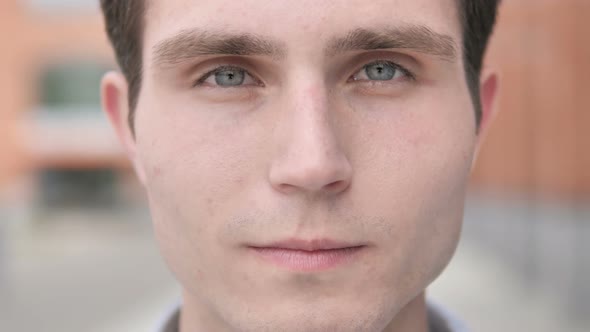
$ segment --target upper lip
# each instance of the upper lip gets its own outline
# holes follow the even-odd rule
[[[362,246],[362,244],[355,244],[348,242],[335,240],[327,238],[307,239],[289,238],[281,241],[273,242],[267,245],[253,246],[259,248],[276,248],[296,250],[300,250],[311,251],[320,250],[341,249],[345,248],[358,247]]]

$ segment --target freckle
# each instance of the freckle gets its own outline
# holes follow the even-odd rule
[[[240,177],[240,178],[235,179],[235,182],[236,186],[241,187],[243,185],[244,179]]]
[[[317,102],[320,97],[321,97],[321,93],[319,88],[314,86],[315,87],[310,87],[306,90],[306,94],[310,97],[308,98],[314,102]]]
[[[210,217],[214,215],[213,200],[212,198],[208,197],[206,200],[206,208],[207,212]]]
[[[154,168],[153,166],[152,172],[154,177],[158,177],[162,174],[162,170],[161,167],[157,166],[155,166]]]

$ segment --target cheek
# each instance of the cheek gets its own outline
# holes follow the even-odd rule
[[[206,115],[211,114],[211,110],[165,106],[152,103],[149,108],[144,107],[137,123],[137,149],[139,161],[146,175],[145,187],[147,192],[156,235],[163,254],[171,268],[179,278],[194,279],[201,275],[199,267],[207,265],[212,266],[208,261],[214,259],[207,248],[218,245],[217,232],[223,221],[245,195],[246,182],[251,181],[255,167],[255,163],[247,145],[254,144],[247,138],[257,133],[238,129],[245,127],[237,125],[236,120]]]
[[[146,187],[148,194],[159,195],[159,199],[175,202],[182,206],[189,202],[203,209],[198,210],[213,213],[212,206],[225,199],[224,195],[239,187],[247,173],[248,150],[244,147],[250,142],[243,137],[249,134],[242,131],[239,118],[232,116],[232,110],[207,107],[194,102],[180,101],[167,94],[154,95],[146,104],[151,106],[144,109],[137,125],[139,158],[144,168],[147,179]]]
[[[369,190],[383,190],[385,195],[379,196],[401,201],[405,200],[429,206],[430,197],[440,200],[452,197],[452,193],[464,186],[469,173],[476,140],[473,109],[468,94],[449,90],[425,92],[404,100],[374,102],[363,104],[362,118],[356,121],[359,125],[358,135],[352,144],[363,147],[363,151],[357,153],[361,158],[356,166],[359,177],[379,180],[372,186],[362,185]],[[355,113],[361,113],[361,109],[355,109]]]
[[[366,191],[356,196],[363,209],[380,213],[382,218],[388,221],[387,230],[383,232],[382,242],[389,249],[390,268],[412,273],[399,278],[412,278],[408,282],[427,282],[432,280],[448,262],[456,246],[461,226],[465,188],[468,181],[476,136],[470,101],[451,97],[434,96],[435,104],[426,99],[396,105],[395,109],[376,108],[381,121],[362,122],[368,126],[362,130],[368,135],[363,140],[371,143],[373,147],[363,158],[360,167],[363,171],[358,174],[358,187]]]

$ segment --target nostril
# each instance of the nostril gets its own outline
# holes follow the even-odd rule
[[[282,183],[277,185],[278,190],[286,194],[288,194],[292,192],[297,190],[296,186],[284,183]]]
[[[343,180],[339,180],[331,183],[325,186],[325,189],[328,191],[342,191],[348,186],[348,182]]]

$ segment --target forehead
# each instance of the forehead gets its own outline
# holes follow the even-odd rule
[[[148,0],[144,33],[144,47],[150,49],[159,42],[182,31],[193,29],[210,29],[239,33],[262,34],[284,43],[288,49],[296,50],[316,49],[323,46],[331,38],[357,28],[365,28],[372,29],[384,26],[407,25],[416,25],[425,26],[437,33],[448,35],[459,44],[461,30],[456,0],[297,0],[214,0]]]

